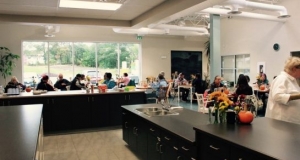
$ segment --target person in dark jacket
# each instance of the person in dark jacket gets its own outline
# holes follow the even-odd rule
[[[73,79],[71,83],[70,90],[81,90],[81,88],[85,88],[85,84],[80,82],[82,81],[80,80],[83,80],[83,78],[82,74],[77,74],[75,78]]]
[[[45,74],[42,78],[40,83],[38,84],[36,89],[39,90],[55,91],[54,90],[54,88],[49,84],[48,83],[49,77],[46,75]]]
[[[198,72],[195,76],[195,78],[192,82],[192,86],[195,88],[195,92],[199,94],[203,94],[205,89],[204,88],[203,82],[201,78],[201,74],[199,73]]]
[[[66,88],[66,86],[71,85],[71,84],[68,80],[64,79],[62,74],[59,74],[58,76],[58,80],[57,81],[54,85],[54,87],[61,90],[62,91],[68,90]]]

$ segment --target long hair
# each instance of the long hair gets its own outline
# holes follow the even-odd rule
[[[240,74],[238,80],[237,84],[237,88],[241,89],[245,89],[245,88],[249,87],[249,86],[246,76],[242,74]]]

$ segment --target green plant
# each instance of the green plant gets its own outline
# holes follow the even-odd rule
[[[6,78],[11,75],[12,75],[12,71],[15,66],[16,66],[15,61],[17,59],[21,57],[18,55],[16,55],[12,53],[11,52],[8,48],[4,47],[0,47],[0,69],[1,75],[4,79],[6,84]]]

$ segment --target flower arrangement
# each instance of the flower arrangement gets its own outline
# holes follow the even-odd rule
[[[222,112],[223,111],[224,111],[231,105],[233,105],[233,102],[230,100],[229,99],[227,95],[227,94],[224,93],[220,91],[216,91],[212,93],[211,93],[209,97],[209,100],[215,100],[215,109],[217,109]]]
[[[215,123],[219,123],[220,120],[221,124],[223,122],[225,122],[225,117],[226,119],[225,112],[229,107],[233,105],[233,102],[228,98],[227,94],[224,93],[220,91],[215,91],[209,95],[209,100],[214,100],[215,119]]]

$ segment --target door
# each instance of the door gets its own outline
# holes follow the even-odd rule
[[[122,111],[121,106],[127,104],[126,94],[114,94],[110,96],[110,103],[109,112],[110,122],[110,126],[122,125]]]
[[[148,146],[147,149],[148,160],[160,160],[159,146],[160,144],[159,137],[154,136],[150,134],[148,134],[147,145]]]
[[[72,105],[71,104],[70,97],[55,97],[51,98],[47,98],[47,103],[49,100],[50,106],[48,106],[52,108],[52,117],[53,117],[51,121],[52,122],[52,126],[54,131],[63,131],[72,129],[71,112]]]
[[[126,97],[128,101],[129,106],[130,105],[137,104],[145,104],[146,102],[146,97],[145,93],[141,92],[142,93],[132,93],[125,95],[128,97]]]
[[[81,129],[90,128],[91,126],[91,104],[92,98],[89,96],[77,96],[71,99],[72,105],[71,111],[72,117],[72,129]]]
[[[109,111],[110,105],[108,99],[109,99],[109,95],[92,95],[90,101],[91,99],[91,127],[97,128],[100,127],[104,127],[109,126]]]

